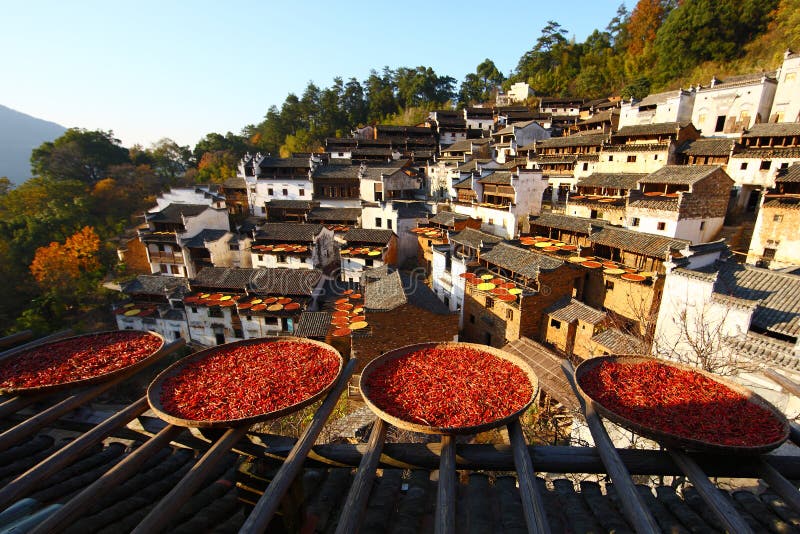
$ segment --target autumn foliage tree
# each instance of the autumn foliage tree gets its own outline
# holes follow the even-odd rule
[[[92,227],[86,226],[66,239],[65,243],[52,242],[48,245],[37,249],[30,267],[31,274],[44,291],[56,296],[67,307],[81,303],[81,299],[97,280],[101,265],[99,258],[100,240]]]

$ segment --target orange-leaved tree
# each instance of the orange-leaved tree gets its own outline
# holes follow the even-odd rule
[[[91,280],[101,267],[98,255],[100,248],[100,240],[92,227],[86,226],[66,239],[65,243],[52,242],[47,246],[38,248],[35,253],[34,258],[30,266],[31,273],[42,288],[46,290],[53,290],[60,293],[77,292],[85,288],[85,284]]]

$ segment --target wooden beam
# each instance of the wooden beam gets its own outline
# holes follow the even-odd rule
[[[768,378],[782,387],[787,392],[797,397],[800,397],[800,384],[798,384],[772,369],[765,368],[760,371]]]
[[[373,425],[367,449],[361,459],[355,479],[349,493],[337,526],[336,534],[352,534],[357,533],[366,507],[384,444],[388,425],[382,419],[377,418]]]
[[[453,534],[456,530],[456,471],[456,454],[454,437],[449,435],[441,435],[441,450],[439,467],[437,500],[435,516],[435,534]]]
[[[0,338],[0,348],[4,349],[16,345],[33,337],[33,332],[30,330],[25,330]]]
[[[145,397],[143,397],[62,448],[27,471],[17,477],[0,490],[0,510],[30,493],[37,485],[41,481],[76,461],[82,454],[107,437],[116,429],[122,427],[149,408]]]
[[[237,428],[231,428],[197,461],[177,485],[164,497],[156,505],[132,532],[136,534],[145,534],[162,532],[181,507],[194,493],[229,451],[249,430],[249,425]]]
[[[683,452],[673,450],[669,452],[673,459],[692,483],[705,502],[725,527],[727,531],[744,534],[753,533],[752,529],[736,510],[732,503],[728,501],[712,483],[696,462]]]
[[[299,472],[302,468],[308,454],[311,450],[316,439],[345,389],[356,366],[357,360],[352,358],[346,364],[337,382],[320,407],[316,412],[311,422],[295,445],[259,500],[239,532],[243,534],[247,533],[254,534],[264,532],[283,498]]]
[[[535,533],[549,534],[550,530],[543,502],[536,483],[535,469],[528,450],[519,420],[518,419],[508,425],[508,431],[511,443],[525,518],[529,533]]]
[[[569,361],[565,360],[562,366],[565,375],[570,382],[581,406],[598,452],[605,467],[612,480],[619,495],[623,514],[637,532],[660,532],[660,528],[633,484],[630,474],[619,456],[598,415],[595,411],[591,401],[584,399],[577,387],[574,376],[574,369]]]
[[[99,495],[119,485],[135,474],[145,461],[162,448],[168,445],[171,440],[183,431],[182,427],[169,425],[156,436],[138,448],[94,482],[66,503],[60,509],[31,531],[31,534],[47,534],[62,530],[87,510]]]
[[[756,461],[761,472],[760,478],[766,482],[775,493],[782,497],[784,501],[792,507],[795,511],[800,512],[800,492],[796,486],[771,465],[764,461],[763,457]]]

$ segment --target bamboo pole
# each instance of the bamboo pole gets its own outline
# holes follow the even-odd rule
[[[264,532],[277,509],[283,497],[302,468],[308,454],[312,448],[316,439],[347,385],[357,363],[357,359],[351,359],[346,364],[339,379],[320,407],[315,414],[312,420],[259,500],[239,532],[243,534]]]
[[[342,514],[337,525],[336,534],[353,534],[357,533],[368,499],[385,440],[388,424],[378,417],[374,423],[367,448],[360,462],[356,476],[345,503]]]
[[[437,499],[435,521],[435,534],[453,534],[456,530],[456,461],[455,440],[453,436],[447,435],[441,435],[441,449],[439,470]]]
[[[0,338],[0,348],[4,348],[11,347],[21,342],[26,341],[32,337],[33,337],[33,332],[30,330],[24,330],[19,332]]]
[[[508,425],[508,430],[517,473],[522,504],[527,526],[530,533],[550,534],[550,530],[542,498],[537,487],[534,466],[530,456],[520,424],[518,419]]]

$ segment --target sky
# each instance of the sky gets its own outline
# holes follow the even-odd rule
[[[549,19],[559,23],[579,42],[596,29],[604,29],[623,0],[508,1],[497,4],[491,2],[383,1],[271,1],[141,0],[127,3],[92,0],[64,1],[0,0],[0,103],[21,112],[68,127],[112,130],[127,148],[137,143],[147,147],[165,136],[190,147],[209,132],[240,132],[244,126],[260,122],[271,105],[280,106],[289,93],[301,94],[310,80],[321,87],[330,86],[334,77],[366,79],[371,68],[429,65],[440,75],[451,75],[459,82],[483,60],[489,57],[506,76],[525,52],[531,49]]]

